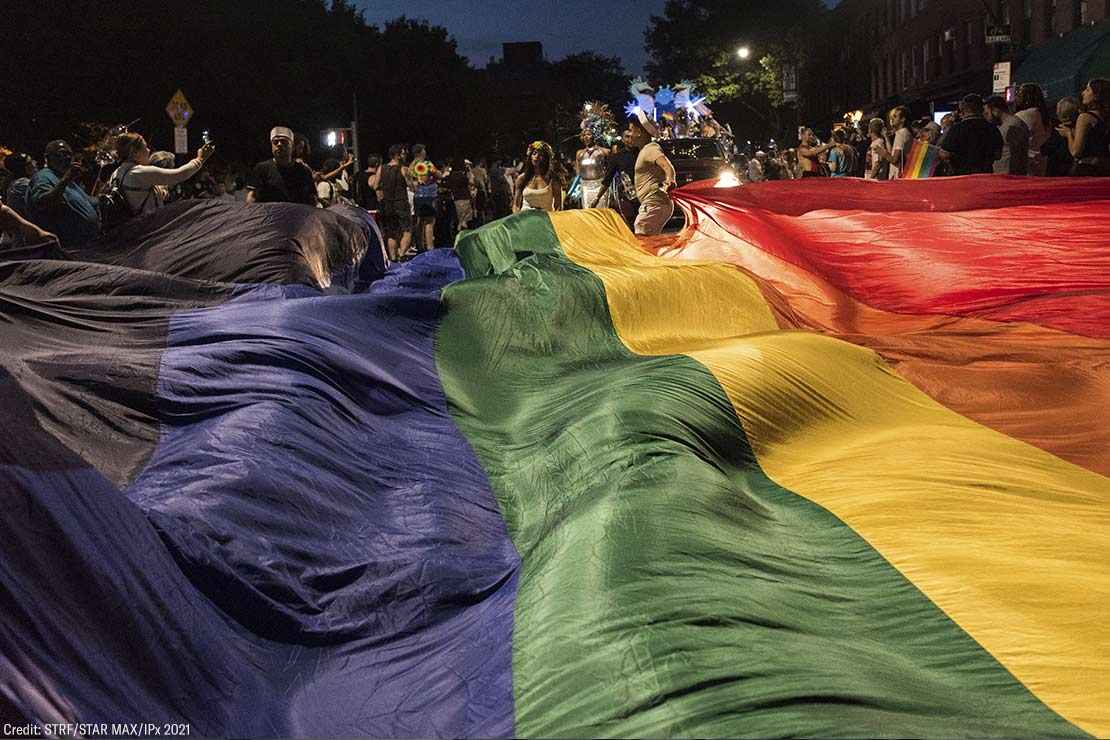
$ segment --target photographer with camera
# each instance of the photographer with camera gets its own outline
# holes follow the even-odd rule
[[[69,144],[63,140],[55,140],[48,144],[45,151],[46,167],[34,174],[30,181],[28,201],[30,219],[39,226],[57,235],[63,246],[77,246],[95,239],[99,232],[100,221],[96,203],[82,188],[78,183],[82,171]]]

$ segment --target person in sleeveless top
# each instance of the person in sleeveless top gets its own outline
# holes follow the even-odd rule
[[[116,140],[116,153],[121,164],[108,181],[123,188],[131,213],[137,216],[153,212],[165,203],[168,188],[186,181],[202,169],[214,150],[214,144],[207,143],[199,149],[195,158],[181,167],[166,170],[151,163],[151,151],[144,137],[135,133],[124,133]]]
[[[582,208],[592,208],[599,207],[599,202],[606,183],[605,177],[608,169],[607,161],[609,152],[604,147],[598,146],[594,139],[592,132],[588,129],[583,129],[581,136],[584,147],[576,153],[576,170],[581,182],[582,198]]]
[[[381,171],[377,184],[377,196],[380,206],[381,227],[387,243],[386,248],[389,259],[396,262],[409,248],[412,236],[412,214],[408,196],[408,171],[404,164],[405,149],[400,145],[392,145],[388,152],[390,161]]]
[[[1077,117],[1074,127],[1060,126],[1057,130],[1067,141],[1069,150],[1075,161],[1072,170],[1072,176],[1110,176],[1110,132],[1107,125],[1107,115],[1110,108],[1110,79],[1092,79],[1081,93],[1082,110]]]
[[[527,149],[523,173],[516,179],[513,211],[533,210],[556,211],[561,210],[563,196],[561,179],[558,175],[553,149],[547,142],[535,141]]]

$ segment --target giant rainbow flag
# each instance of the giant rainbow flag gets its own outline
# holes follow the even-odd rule
[[[357,213],[290,206],[206,204],[172,207],[82,254],[47,245],[14,252],[0,268],[0,716],[17,723],[185,723],[193,736],[854,736],[1110,736],[1110,487],[1110,183],[975,177],[916,182],[799,181],[730,189],[693,185],[677,193],[691,226],[679,236],[637,241],[612,211],[528,212],[465,234],[455,245],[385,271],[374,231]]]

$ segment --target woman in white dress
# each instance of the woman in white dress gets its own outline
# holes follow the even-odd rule
[[[514,213],[526,210],[558,211],[562,209],[563,201],[562,183],[555,164],[554,152],[550,145],[542,141],[535,141],[527,149],[523,173],[516,180],[514,190]]]

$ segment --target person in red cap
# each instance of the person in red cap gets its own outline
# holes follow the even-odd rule
[[[293,148],[294,136],[292,130],[283,126],[278,126],[271,129],[270,136],[273,158],[256,165],[248,182],[247,203],[283,202],[298,203],[311,206],[317,206],[317,192],[312,173],[307,166],[293,159]]]

